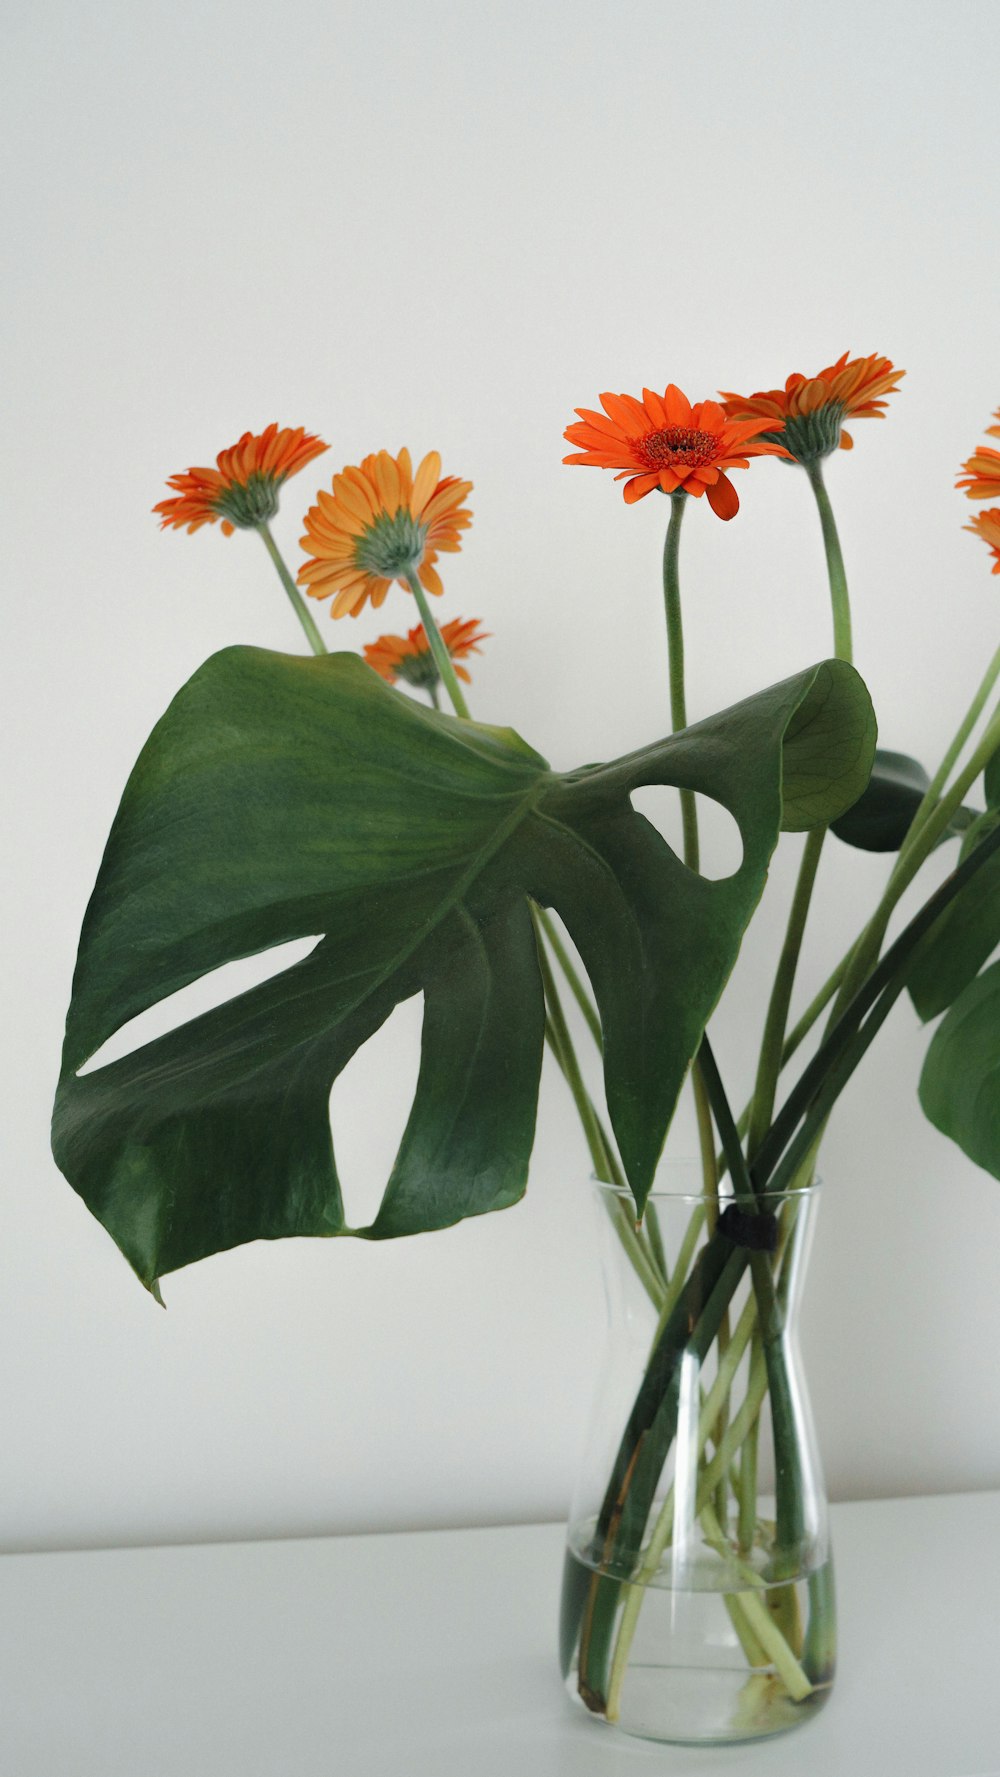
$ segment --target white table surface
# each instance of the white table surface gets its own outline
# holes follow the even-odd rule
[[[842,1660],[834,1696],[816,1720],[782,1738],[736,1749],[670,1748],[630,1739],[578,1712],[563,1692],[554,1653],[563,1532],[552,1525],[391,1535],[3,1557],[0,1567],[0,1770],[4,1777],[398,1777],[614,1777],[655,1772],[710,1777],[995,1777],[1000,1773],[1000,1493],[842,1505],[834,1508]]]

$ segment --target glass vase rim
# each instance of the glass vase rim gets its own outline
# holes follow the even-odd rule
[[[757,1194],[723,1189],[712,1199],[722,1203],[756,1201],[775,1201],[786,1202],[817,1196],[822,1192],[823,1180],[818,1175],[810,1184],[771,1190],[765,1188]],[[650,1191],[646,1199],[646,1207],[657,1202],[697,1205],[706,1202],[708,1194],[703,1190],[678,1185],[656,1184]],[[635,1208],[633,1193],[627,1184],[620,1185],[600,1179],[596,1174],[590,1173],[590,1181],[595,1190],[609,1198],[625,1202]]]

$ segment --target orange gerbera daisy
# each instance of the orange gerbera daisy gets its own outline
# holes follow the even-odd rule
[[[1000,508],[994,507],[976,514],[971,523],[964,528],[980,536],[990,549],[994,558],[993,573],[1000,574]]]
[[[384,635],[364,646],[364,658],[388,683],[396,683],[400,678],[409,685],[434,693],[440,678],[425,627],[421,624],[409,630],[405,637],[393,634]],[[440,634],[451,660],[455,663],[480,650],[479,644],[489,636],[478,627],[479,619],[465,620],[457,618],[442,626]],[[469,673],[463,666],[455,664],[456,675],[466,683],[471,682]]]
[[[989,446],[984,445],[979,447],[961,467],[963,472],[955,486],[965,490],[967,497],[974,500],[1000,497],[1000,452]],[[996,423],[986,428],[987,435],[1000,438],[1000,423]],[[1000,409],[994,415],[995,421],[1000,422]]]
[[[784,389],[761,391],[747,397],[730,392],[721,392],[725,411],[733,418],[756,418],[771,425],[765,436],[781,437],[792,457],[802,464],[817,461],[839,448],[853,449],[853,438],[841,428],[845,418],[884,417],[887,396],[895,390],[905,371],[894,369],[890,361],[878,355],[849,359],[846,351],[836,363],[808,378],[797,372],[787,378]]]
[[[218,453],[216,469],[194,467],[168,478],[168,485],[178,491],[175,496],[157,503],[152,510],[162,515],[161,527],[187,528],[189,534],[203,525],[221,520],[222,531],[229,536],[235,528],[258,528],[272,517],[278,509],[278,492],[283,482],[328,448],[323,441],[299,428],[281,430],[274,422],[260,434],[244,433],[237,444]]]
[[[644,388],[641,400],[626,394],[603,393],[599,396],[604,412],[576,409],[581,421],[570,425],[563,434],[567,441],[584,447],[562,461],[618,469],[616,479],[625,480],[624,498],[632,504],[654,489],[700,496],[706,493],[713,511],[722,519],[731,519],[739,509],[739,497],[724,471],[733,468],[747,468],[751,456],[785,453],[780,442],[760,438],[765,423],[758,420],[731,420],[714,400],[692,405],[676,385],[670,384],[662,396]]]
[[[359,466],[349,466],[333,478],[332,493],[318,492],[318,503],[308,511],[302,546],[312,554],[297,576],[312,598],[333,596],[332,617],[358,616],[369,597],[374,608],[380,607],[394,578],[407,587],[408,576],[415,575],[428,592],[437,595],[444,589],[434,565],[438,552],[457,552],[461,547],[461,532],[471,524],[472,513],[462,504],[473,484],[453,477],[440,478],[440,456],[435,450],[425,455],[414,475],[409,452],[404,448],[396,458],[384,450],[366,457]]]

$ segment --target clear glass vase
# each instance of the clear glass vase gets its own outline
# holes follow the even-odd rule
[[[569,1526],[562,1602],[561,1657],[568,1688],[577,1702],[631,1734],[680,1744],[744,1741],[785,1731],[809,1719],[830,1695],[835,1663],[835,1608],[826,1497],[796,1337],[796,1321],[820,1188],[707,1202],[685,1170],[671,1173],[675,1189],[653,1192],[641,1231],[628,1193],[597,1185],[610,1324],[608,1348]]]

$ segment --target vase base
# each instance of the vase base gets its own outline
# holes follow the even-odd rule
[[[628,1704],[621,1707],[617,1720],[611,1723],[603,1713],[596,1718],[628,1736],[665,1744],[700,1746],[736,1744],[776,1737],[804,1725],[817,1714],[829,1695],[830,1685],[817,1689],[805,1703],[794,1703],[773,1675],[758,1673],[745,1677],[739,1692],[719,1674],[699,1672],[689,1668],[666,1673],[662,1667],[633,1668],[630,1674]],[[584,1707],[576,1683],[576,1674],[571,1674],[566,1686],[576,1706]]]
[[[620,1588],[614,1631],[603,1652],[598,1634],[592,1629],[582,1678],[578,1650],[563,1644],[567,1687],[576,1703],[631,1736],[669,1743],[707,1745],[745,1742],[776,1736],[805,1724],[825,1705],[833,1679],[832,1647],[826,1647],[820,1660],[816,1605],[831,1594],[829,1563],[809,1577],[737,1592],[707,1589],[682,1591],[661,1584]],[[568,1619],[579,1621],[579,1602],[584,1585],[593,1583],[594,1575],[571,1551],[567,1558],[565,1602]],[[629,1622],[629,1598],[641,1606]],[[780,1666],[766,1655],[776,1650]]]

